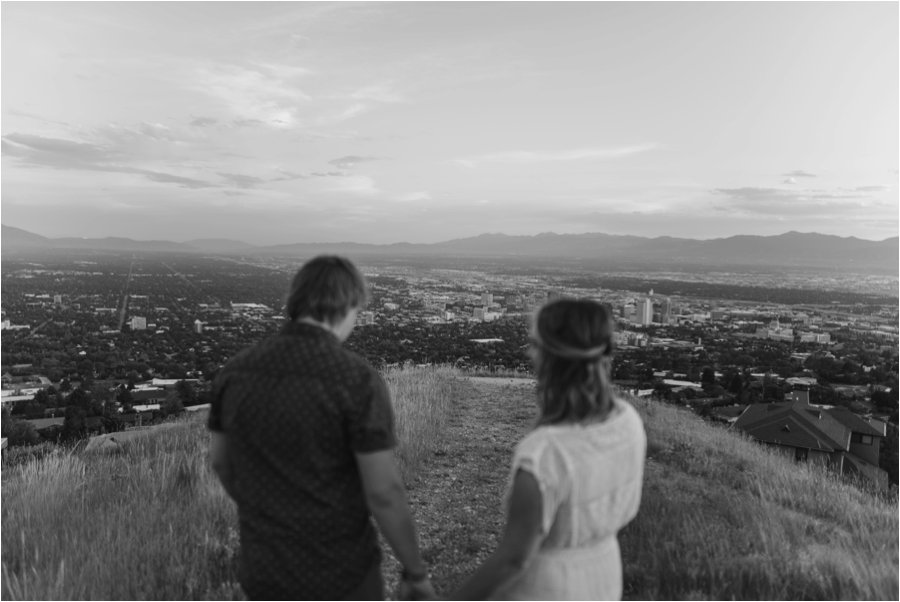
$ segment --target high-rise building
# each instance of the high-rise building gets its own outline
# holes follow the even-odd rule
[[[670,323],[671,319],[671,300],[668,296],[661,302],[660,317],[660,321],[662,324],[666,324]]]
[[[193,324],[193,329],[194,333],[198,334],[202,334],[203,330],[203,323],[200,319],[196,319]]]
[[[474,307],[473,317],[477,320],[484,321],[486,313],[484,307]]]
[[[652,299],[648,297],[641,301],[639,307],[639,319],[641,325],[648,325],[653,323],[653,303]]]
[[[493,302],[493,297],[492,293],[486,292],[485,291],[482,295],[482,305],[485,307],[489,307]]]
[[[147,326],[147,322],[145,317],[137,316],[133,316],[129,323],[131,330],[146,330]]]

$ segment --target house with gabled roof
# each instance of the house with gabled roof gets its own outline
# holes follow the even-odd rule
[[[755,440],[766,444],[799,462],[812,462],[825,465],[841,474],[860,475],[882,488],[888,481],[888,474],[878,466],[881,441],[886,435],[886,424],[878,420],[864,418],[843,407],[822,407],[809,404],[809,391],[793,391],[786,402],[765,404],[750,404],[731,427],[741,430]]]

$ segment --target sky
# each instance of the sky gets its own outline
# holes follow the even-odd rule
[[[0,6],[0,64],[2,151],[0,214],[3,223],[47,236],[123,236],[138,240],[228,238],[259,245],[301,242],[428,243],[484,234],[601,233],[709,239],[743,234],[773,235],[795,230],[879,240],[898,235],[898,168],[900,164],[898,2],[397,2],[3,2]]]

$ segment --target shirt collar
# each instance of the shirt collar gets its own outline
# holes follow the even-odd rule
[[[298,322],[286,320],[281,330],[281,334],[296,336],[304,336],[321,337],[338,342],[337,336],[333,333],[323,327],[305,322]]]

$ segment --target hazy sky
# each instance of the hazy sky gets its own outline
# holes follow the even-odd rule
[[[119,2],[88,3],[4,2],[2,8],[2,222],[47,236],[125,236],[138,239],[234,238],[257,244],[310,241],[433,242],[490,232],[516,234],[597,232],[710,239],[738,234],[778,234],[792,230],[879,239],[898,235],[898,78],[898,2],[515,3]]]

